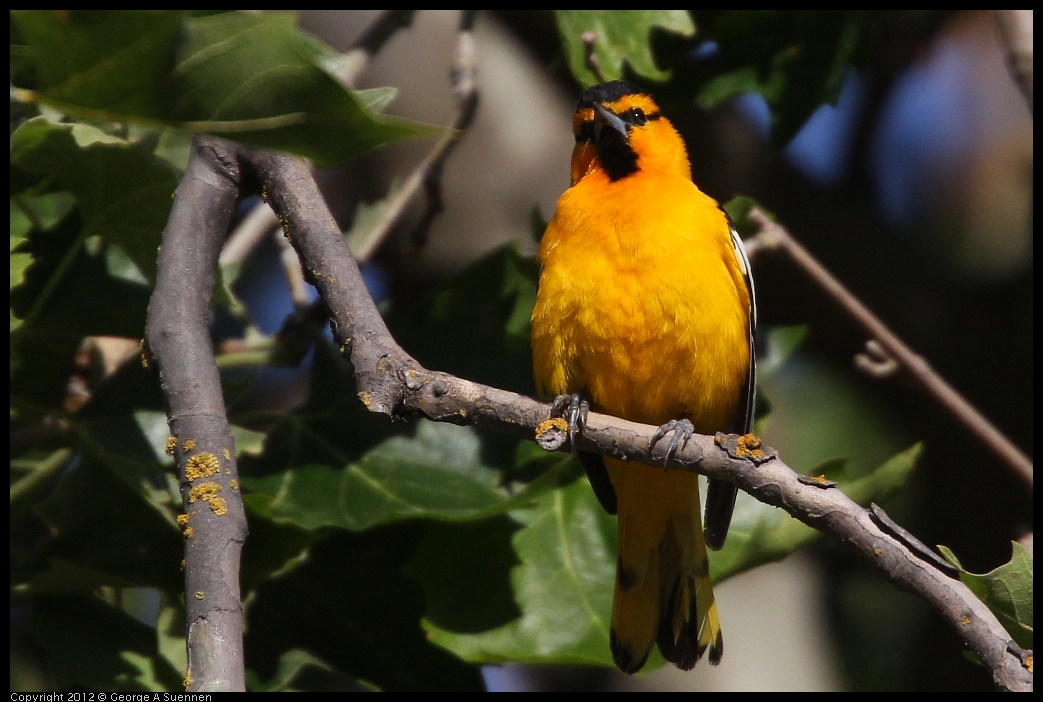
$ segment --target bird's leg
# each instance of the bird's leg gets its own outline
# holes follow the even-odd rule
[[[589,402],[578,393],[573,393],[569,395],[560,395],[552,402],[551,417],[559,417],[565,419],[568,425],[568,433],[570,445],[574,452],[576,448],[575,439],[585,428],[589,410]]]
[[[649,450],[653,449],[656,444],[665,437],[667,433],[673,432],[673,436],[667,449],[664,461],[664,468],[679,448],[683,449],[695,432],[694,425],[687,419],[669,420],[659,427],[649,442]]]

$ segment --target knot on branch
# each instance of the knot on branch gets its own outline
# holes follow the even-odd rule
[[[537,427],[535,433],[535,439],[537,444],[546,451],[557,451],[563,446],[568,438],[568,423],[563,419],[559,417],[555,417],[542,421]]]
[[[748,460],[758,465],[778,457],[778,453],[775,449],[763,445],[760,439],[752,433],[743,435],[719,433],[715,434],[715,444],[725,450],[730,457],[742,460]]]
[[[358,397],[368,411],[387,421],[393,421],[406,418],[412,413],[408,411],[407,395],[418,393],[427,383],[428,372],[406,353],[397,348],[385,349],[374,364],[356,363],[356,372],[355,377]],[[366,365],[370,366],[371,370],[365,370]]]

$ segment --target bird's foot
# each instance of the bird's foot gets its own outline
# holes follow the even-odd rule
[[[649,442],[649,450],[653,449],[657,443],[665,437],[668,433],[673,432],[673,436],[667,448],[664,460],[664,466],[669,463],[674,454],[679,448],[683,450],[695,432],[694,425],[687,418],[669,421],[659,427]]]
[[[570,395],[566,394],[557,396],[552,404],[551,417],[559,417],[566,420],[568,427],[568,435],[571,448],[574,452],[576,448],[575,438],[585,429],[589,408],[589,402],[578,393],[573,393]]]

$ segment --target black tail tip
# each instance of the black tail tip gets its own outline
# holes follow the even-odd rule
[[[714,641],[710,647],[708,659],[709,663],[713,666],[719,665],[723,656],[723,635],[719,630]]]
[[[621,643],[617,637],[614,628],[610,632],[610,646],[614,661],[619,668],[624,672],[632,675],[640,671],[647,661],[648,654],[647,652],[639,659],[629,647]]]

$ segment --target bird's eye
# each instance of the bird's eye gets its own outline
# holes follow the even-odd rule
[[[627,121],[636,126],[643,126],[649,121],[644,111],[638,107],[634,107],[627,111]]]

